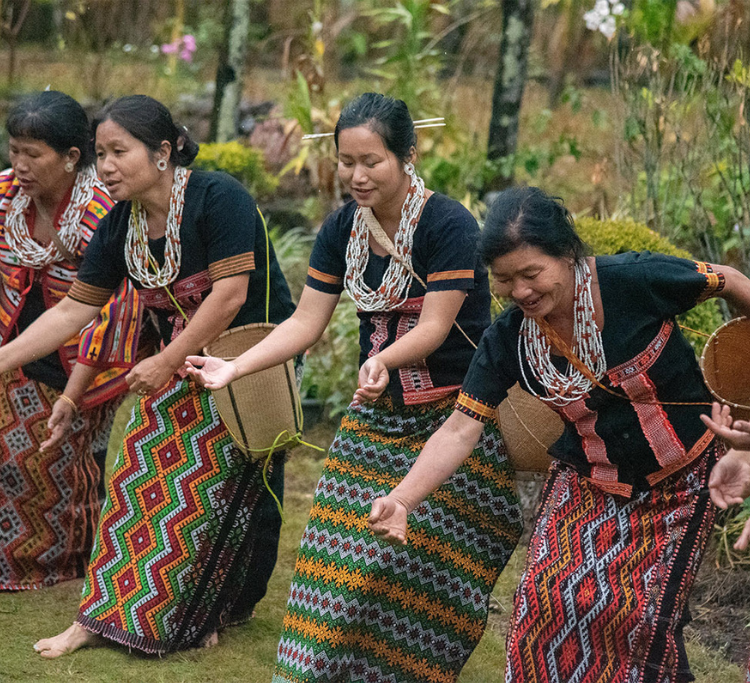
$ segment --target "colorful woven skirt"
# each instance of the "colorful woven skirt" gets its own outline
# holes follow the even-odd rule
[[[39,444],[47,439],[47,421],[60,392],[39,382],[25,378],[19,371],[9,371],[0,376],[0,591],[38,588],[82,576],[89,557],[101,506],[99,488],[107,441],[119,399],[85,411],[74,419],[71,431],[61,446],[44,453],[39,451]]]
[[[687,599],[713,525],[714,513],[707,486],[710,470],[723,450],[714,441],[698,460],[652,489],[627,499],[605,493],[570,468],[556,464],[545,487],[539,513],[530,543],[525,571],[517,589],[507,646],[506,683],[682,683],[693,680],[686,658],[682,630],[687,620]]]
[[[142,398],[135,406],[110,482],[83,590],[78,623],[93,632],[148,653],[160,653],[196,646],[217,629],[248,617],[255,603],[234,604],[239,597],[262,597],[273,563],[265,555],[269,545],[275,554],[279,524],[264,517],[268,496],[262,478],[263,461],[251,461],[238,450],[220,419],[211,394],[187,380],[175,379],[156,395]],[[283,452],[273,457],[272,470],[278,492],[278,478],[283,476]]]
[[[454,397],[431,404],[394,408],[385,397],[374,403],[349,409],[334,440],[317,487],[309,522],[302,538],[279,646],[274,683],[325,681],[377,681],[381,683],[446,683],[454,681],[483,634],[487,618],[489,597],[498,576],[514,550],[522,529],[522,517],[502,439],[495,425],[488,425],[472,455],[455,475],[415,510],[409,519],[408,546],[393,547],[376,539],[367,526],[372,499],[389,493],[408,472],[425,443],[453,411]]]

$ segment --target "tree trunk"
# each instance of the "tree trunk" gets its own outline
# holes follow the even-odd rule
[[[225,16],[225,38],[221,51],[217,73],[215,94],[211,125],[211,140],[218,142],[225,142],[236,137],[239,126],[239,117],[243,86],[243,73],[247,54],[250,8],[250,0],[229,0]]]
[[[502,32],[500,46],[500,52],[493,94],[487,156],[489,161],[497,161],[514,156],[516,150],[519,124],[519,115],[527,74],[529,44],[531,40],[533,20],[533,0],[502,0]],[[487,184],[484,190],[501,190],[511,185],[513,181],[512,165],[506,174],[497,173]]]

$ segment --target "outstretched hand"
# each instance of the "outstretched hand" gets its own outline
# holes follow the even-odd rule
[[[390,496],[374,499],[368,521],[370,528],[374,534],[383,540],[394,545],[402,545],[406,544],[407,520],[407,510],[404,505]]]
[[[359,388],[355,391],[352,402],[353,405],[357,405],[367,402],[375,401],[383,392],[387,386],[389,381],[389,373],[388,369],[377,356],[373,356],[366,361],[360,368],[358,379]]]
[[[226,386],[231,382],[238,378],[238,370],[236,365],[230,361],[226,361],[212,356],[187,356],[185,363],[185,370],[199,383],[207,389],[214,390],[222,388]]]
[[[707,415],[701,415],[701,418],[705,425],[710,429],[718,436],[724,439],[734,448],[738,450],[750,450],[750,422],[732,419],[729,406],[714,402],[712,408],[712,413],[710,417]]]

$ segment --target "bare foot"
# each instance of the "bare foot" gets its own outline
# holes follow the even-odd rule
[[[73,623],[67,630],[54,637],[40,640],[33,646],[35,651],[39,653],[41,657],[53,659],[73,652],[83,647],[88,647],[96,645],[101,639],[101,637],[88,631],[77,623]]]
[[[218,637],[218,633],[219,632],[215,631],[205,637],[201,642],[199,646],[200,648],[207,649],[217,646],[219,641]]]

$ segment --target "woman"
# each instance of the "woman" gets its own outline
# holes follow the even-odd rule
[[[21,367],[7,368],[0,378],[2,397],[0,436],[4,451],[0,468],[0,590],[38,588],[81,576],[88,560],[103,497],[102,473],[112,419],[126,389],[125,375],[134,364],[140,321],[137,299],[131,287],[106,300],[96,323],[79,334],[80,326],[50,349],[49,355],[31,358]],[[79,261],[100,221],[114,204],[93,170],[87,115],[77,102],[61,92],[45,91],[24,99],[10,111],[6,124],[12,168],[0,174],[0,344],[7,344],[65,296],[76,276]]]
[[[502,441],[495,425],[488,424],[465,467],[418,510],[414,549],[396,552],[383,548],[366,528],[368,502],[391,489],[405,473],[428,437],[448,416],[479,336],[489,323],[489,291],[486,270],[476,262],[477,223],[459,203],[425,189],[413,166],[417,136],[405,103],[368,92],[344,107],[335,130],[339,176],[355,199],[328,216],[315,242],[306,285],[295,314],[260,344],[229,363],[212,358],[189,357],[190,371],[209,388],[222,386],[237,377],[280,363],[314,344],[321,337],[344,288],[356,302],[360,319],[360,386],[329,451],[300,548],[278,652],[275,682],[343,680],[454,681],[484,631],[489,596],[520,535],[522,522]]]
[[[529,548],[526,568],[516,595],[507,645],[506,681],[619,681],[682,682],[692,680],[681,631],[687,620],[687,598],[715,517],[707,487],[710,471],[724,450],[699,419],[710,396],[704,385],[693,350],[678,330],[674,317],[707,297],[721,296],[743,311],[750,312],[750,281],[734,269],[644,252],[588,258],[565,207],[535,187],[504,191],[490,209],[480,246],[484,262],[490,266],[498,293],[517,304],[503,313],[485,333],[467,375],[454,413],[428,443],[411,472],[388,496],[372,503],[372,530],[392,542],[406,542],[406,515],[464,460],[499,402],[515,382],[547,402],[566,421],[565,432],[549,451],[557,460],[548,479]]]
[[[101,305],[127,277],[138,289],[144,304],[157,317],[163,351],[138,363],[126,377],[130,388],[139,395],[115,465],[87,573],[77,621],[63,633],[34,645],[44,657],[55,657],[96,641],[98,635],[152,654],[216,642],[216,629],[249,617],[255,601],[262,597],[275,557],[280,521],[262,481],[263,462],[250,461],[235,447],[209,393],[178,374],[187,354],[196,352],[227,328],[265,319],[267,306],[271,321],[280,322],[294,310],[288,289],[272,250],[267,253],[265,237],[255,203],[240,184],[224,174],[187,171],[199,148],[173,121],[167,108],[147,96],[122,97],[106,107],[93,124],[98,171],[116,205],[101,223],[67,297],[31,325],[23,335],[0,351],[0,370],[15,367],[47,351],[90,320]],[[273,459],[271,486],[281,493],[284,453]],[[266,288],[266,262],[270,263],[270,292]]]

